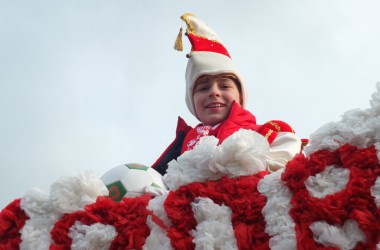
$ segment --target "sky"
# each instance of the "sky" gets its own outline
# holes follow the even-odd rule
[[[179,115],[194,127],[198,122],[187,109],[185,102],[185,82],[186,54],[190,49],[188,40],[184,37],[184,52],[174,51],[173,45],[182,23],[180,16],[187,12],[195,14],[216,32],[240,70],[248,91],[247,109],[255,115],[259,124],[275,119],[288,122],[301,138],[307,138],[319,127],[331,121],[337,121],[345,111],[358,108],[365,109],[369,107],[369,99],[380,79],[380,1],[374,0],[269,0],[231,1],[223,0],[183,1],[173,0],[151,1],[114,0],[110,1],[90,0],[36,0],[32,1],[22,0],[8,1],[0,0],[0,152],[1,169],[0,210],[15,199],[23,196],[34,186],[46,191],[59,177],[86,170],[92,170],[99,178],[110,169],[121,164],[135,162],[151,166],[174,138],[177,119]]]

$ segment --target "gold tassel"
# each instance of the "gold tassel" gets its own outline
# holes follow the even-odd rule
[[[183,30],[181,26],[178,36],[177,34],[177,37],[174,45],[174,49],[179,51],[183,51],[182,35],[182,30]]]

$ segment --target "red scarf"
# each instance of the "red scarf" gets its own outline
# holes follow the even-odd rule
[[[199,144],[199,141],[201,137],[206,136],[216,136],[217,133],[220,127],[220,123],[212,127],[210,126],[205,126],[201,124],[199,124],[188,132],[184,140],[182,147],[181,154],[185,152],[186,151],[192,150],[195,146]]]

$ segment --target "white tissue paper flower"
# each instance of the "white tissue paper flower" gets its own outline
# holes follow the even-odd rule
[[[336,193],[345,189],[349,180],[350,170],[346,168],[342,168],[338,166],[330,165],[332,166],[327,166],[325,170],[319,173],[314,176],[310,176],[305,182],[305,187],[309,192],[311,196],[318,198],[325,198],[326,195]]]
[[[334,247],[341,249],[347,250],[352,249],[356,246],[358,242],[365,242],[366,238],[364,234],[359,227],[358,223],[354,220],[346,220],[342,227],[335,225],[331,225],[324,221],[315,222],[310,225],[310,230],[313,232],[314,238],[317,242],[327,247],[329,246]]]
[[[71,175],[71,176],[62,177],[50,187],[50,197],[51,202],[56,208],[58,210],[64,213],[70,213],[79,210],[83,210],[84,206],[95,202],[98,196],[107,196],[109,193],[107,188],[101,180],[89,171],[85,171],[80,173]]]
[[[84,209],[84,206],[95,202],[98,196],[108,195],[108,190],[98,177],[88,171],[61,178],[51,186],[49,194],[35,188],[30,190],[21,200],[21,207],[29,217],[21,231],[21,237],[22,241],[20,245],[20,249],[47,249],[51,242],[50,232],[55,224],[61,217],[65,213],[69,213]]]
[[[370,192],[371,190],[371,194],[375,199],[375,201],[377,208],[380,208],[380,177],[377,177],[376,181],[374,185],[374,186],[371,187]]]
[[[51,241],[50,231],[53,227],[55,223],[62,215],[62,213],[56,210],[52,205],[49,199],[48,193],[44,192],[37,188],[32,188],[21,200],[20,206],[26,213],[30,218],[26,221],[24,226],[21,230],[21,238],[20,249],[48,249],[50,245]]]
[[[192,150],[188,151],[169,163],[167,173],[163,178],[164,182],[168,186],[170,190],[175,190],[184,185],[194,182],[205,182],[209,180],[218,180],[225,176],[231,177],[251,175],[255,174],[266,169],[267,165],[267,155],[269,151],[269,144],[265,137],[254,131],[241,129],[224,140],[218,147],[218,139],[213,136],[206,136],[201,138],[198,145]]]
[[[372,95],[372,99],[370,100],[371,108],[363,110],[357,109],[350,110],[344,113],[340,121],[328,123],[317,130],[310,136],[310,140],[308,144],[304,149],[304,153],[308,156],[321,149],[332,151],[338,148],[338,147],[347,143],[360,148],[368,147],[380,141],[380,83],[377,83],[377,91]]]
[[[281,169],[266,176],[259,181],[258,188],[259,192],[267,197],[267,201],[262,211],[266,223],[265,228],[265,232],[270,236],[269,245],[271,250],[291,250],[296,249],[297,243],[295,229],[295,224],[289,212],[292,207],[290,202],[292,194],[281,179],[281,176],[285,169]]]
[[[51,205],[49,201],[49,197],[48,193],[38,188],[34,187],[29,190],[25,196],[21,198],[20,206],[26,213],[30,218],[35,217],[39,215],[49,213],[51,210]]]
[[[157,250],[169,250],[173,249],[171,245],[170,239],[166,236],[167,232],[157,224],[153,222],[151,214],[150,216],[149,214],[147,220],[147,224],[151,230],[149,235],[146,239],[143,249],[146,250],[154,249]],[[150,200],[147,209],[153,212],[165,225],[169,227],[172,225],[164,209],[163,205],[166,199],[168,194],[165,194],[161,196],[157,196]]]
[[[215,204],[211,199],[207,198],[195,198],[194,202],[191,204],[195,219],[196,219],[197,223],[196,229],[191,231],[191,235],[194,237],[193,242],[196,244],[195,249],[217,249],[221,250],[234,249],[238,249],[236,239],[234,233],[233,227],[231,221],[231,217],[232,211],[228,206]]]
[[[106,250],[110,247],[112,242],[117,235],[115,227],[111,225],[106,225],[99,223],[95,223],[91,225],[86,225],[81,222],[77,221],[73,226],[72,225],[68,234],[72,241],[71,250],[90,250],[94,249],[101,250]]]

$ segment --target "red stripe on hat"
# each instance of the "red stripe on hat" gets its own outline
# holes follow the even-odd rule
[[[221,43],[207,39],[208,38],[199,37],[192,33],[188,33],[187,35],[189,39],[192,46],[192,51],[205,51],[219,53],[231,58],[228,52],[224,46]]]

